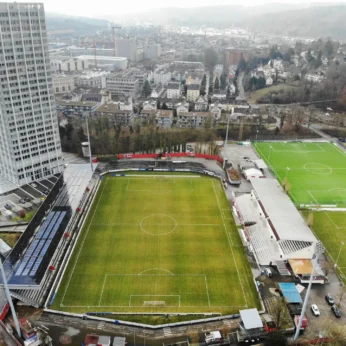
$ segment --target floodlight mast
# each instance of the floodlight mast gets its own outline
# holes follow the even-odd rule
[[[6,276],[1,259],[0,260],[0,269],[2,277],[3,285],[4,285],[5,293],[8,303],[9,303],[13,319],[16,329],[18,336],[21,337],[21,332],[18,319],[14,307],[10,293],[8,285]]]
[[[323,247],[321,243],[322,242],[316,242],[315,244],[313,265],[307,290],[302,309],[298,324],[296,328],[296,331],[293,339],[295,342],[298,338],[300,331],[303,319],[304,318],[308,302],[310,295],[312,283],[316,265],[317,265],[319,256],[323,251]]]

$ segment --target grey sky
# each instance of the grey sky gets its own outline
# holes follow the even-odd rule
[[[108,15],[135,12],[140,12],[146,9],[168,7],[193,7],[215,5],[219,5],[240,4],[244,6],[251,6],[269,3],[280,3],[290,3],[294,4],[301,3],[307,3],[307,1],[301,0],[284,0],[280,1],[274,0],[195,0],[177,0],[170,2],[163,0],[113,0],[83,1],[59,0],[43,0],[46,11],[83,16],[96,17],[100,15]],[[312,0],[313,3],[321,2],[326,3],[330,2],[334,3],[338,2],[342,3],[346,3],[346,0],[335,1],[327,0]]]

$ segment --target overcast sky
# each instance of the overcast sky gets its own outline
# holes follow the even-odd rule
[[[216,5],[240,4],[244,6],[252,6],[267,3],[307,3],[307,0],[284,0],[280,1],[274,0],[197,0],[176,0],[172,2],[165,0],[101,0],[95,1],[79,0],[41,0],[45,5],[46,11],[53,12],[75,15],[94,17],[101,15],[108,15],[135,12],[140,12],[146,9],[166,7],[192,7]],[[331,2],[335,3],[338,2],[346,3],[346,0],[312,0],[313,3],[320,2],[326,3]]]

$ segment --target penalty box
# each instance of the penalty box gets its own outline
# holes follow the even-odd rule
[[[100,299],[100,305],[138,307],[181,307],[198,306],[203,307],[210,306],[208,287],[206,275],[162,274],[106,274],[105,277],[103,290]]]

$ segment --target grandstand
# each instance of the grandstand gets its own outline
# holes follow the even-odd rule
[[[93,173],[89,164],[79,164],[68,166],[55,185],[40,208],[34,216],[32,220],[4,263],[4,267],[12,296],[36,307],[40,306],[48,288],[54,276],[54,270],[59,264],[60,259],[68,242],[69,234],[76,223],[79,217],[78,209],[81,205],[87,196],[86,189],[90,184]]]
[[[253,189],[251,194],[244,194],[239,196],[235,196],[234,202],[239,218],[245,229],[246,237],[251,244],[259,264],[262,265],[276,265],[281,275],[290,275],[285,264],[289,259],[300,259],[311,260],[313,256],[315,243],[317,239],[278,182],[274,179],[251,179]]]
[[[131,160],[126,160],[112,161],[107,165],[106,170],[121,169],[131,169],[129,168],[137,169],[135,168],[142,169],[156,169],[181,170],[185,169],[190,170],[197,172],[202,172],[207,169],[204,164],[197,162],[193,162],[188,160],[186,161],[182,161],[178,159],[176,160],[147,160],[133,159]]]

